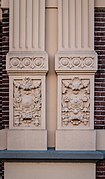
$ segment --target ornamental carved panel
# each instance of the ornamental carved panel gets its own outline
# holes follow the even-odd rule
[[[59,58],[59,68],[63,68],[62,67],[70,69],[78,68],[82,69],[87,68],[93,69],[95,65],[94,63],[95,63],[94,57],[63,57]]]
[[[42,91],[41,93],[42,84],[41,79],[33,79],[29,77],[24,77],[24,79],[14,79],[13,82],[13,127],[36,127],[34,128],[40,127],[41,123],[41,119],[42,101]]]
[[[82,126],[87,126],[89,125],[90,115],[90,80],[88,79],[82,79],[78,77],[75,77],[71,79],[62,79],[61,82],[61,94],[62,92],[61,99],[61,111],[62,127],[73,126],[79,126],[84,125]]]
[[[41,69],[45,68],[45,58],[41,57],[14,57],[10,58],[9,64],[9,68],[12,69],[16,68],[19,69],[28,69],[26,68],[31,69],[43,68]]]
[[[97,54],[95,52],[89,53],[84,53],[86,52],[80,53],[82,52],[78,53],[80,52],[76,53],[71,53],[65,54],[67,53],[60,53],[62,54],[58,53],[56,56],[55,61],[55,68],[56,72],[61,72],[66,71],[64,72],[80,71],[84,71],[84,70],[88,72],[93,71],[95,72],[97,69]]]

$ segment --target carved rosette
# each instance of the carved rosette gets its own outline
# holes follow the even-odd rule
[[[60,57],[59,60],[59,68],[60,68],[64,67],[69,69],[78,68],[78,67],[82,69],[87,68],[94,68],[94,57]]]
[[[87,126],[89,124],[90,114],[90,80],[88,79],[80,79],[79,77],[75,77],[72,79],[62,79],[61,83],[62,87],[61,107],[61,113],[62,123],[62,127],[71,126],[78,126],[82,124],[82,125]]]
[[[13,86],[13,127],[36,127],[34,128],[40,127],[41,123],[41,119],[42,101],[42,95],[41,93],[42,83],[40,79],[31,79],[30,77],[26,77],[23,79],[14,79]]]
[[[57,73],[60,72],[70,72],[77,71],[81,72],[80,71],[84,72],[85,69],[88,72],[96,72],[97,68],[97,54],[94,52],[84,53],[86,52],[81,53],[83,52],[74,53],[70,52],[72,53],[60,53],[56,54],[55,63],[55,69]]]
[[[9,64],[9,68],[12,69],[12,68],[15,69],[13,68],[22,69],[28,68],[31,69],[41,68],[45,68],[45,58],[41,57],[14,57],[10,58]]]

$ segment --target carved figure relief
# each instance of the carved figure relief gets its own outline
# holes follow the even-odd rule
[[[90,116],[90,80],[88,79],[80,79],[79,77],[75,77],[72,79],[62,79],[62,100],[61,104],[62,114],[62,126],[75,125],[77,126],[81,124],[86,125],[88,125]]]
[[[30,77],[26,77],[23,79],[14,79],[13,88],[13,120],[14,118],[13,125],[15,127],[39,127],[41,124],[41,114],[42,102],[41,85],[41,80],[39,79],[31,79]]]

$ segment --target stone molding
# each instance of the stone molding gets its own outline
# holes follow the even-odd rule
[[[76,52],[69,53],[67,52],[62,53],[58,52],[60,53],[56,54],[55,59],[55,69],[57,73],[62,72],[62,73],[64,72],[68,73],[75,72],[84,72],[84,73],[88,72],[93,73],[91,72],[96,72],[97,68],[97,54],[94,52],[81,52],[83,53],[78,52],[74,53]]]
[[[7,60],[6,67],[7,71],[9,74],[12,73],[20,72],[22,73],[26,72],[31,73],[47,73],[48,69],[48,56],[46,52],[34,52],[36,53],[32,52],[28,53],[27,52],[21,53],[23,52],[12,52],[14,53],[9,52],[6,58],[7,58],[6,62]]]
[[[95,0],[95,7],[105,7],[105,1],[103,0]]]

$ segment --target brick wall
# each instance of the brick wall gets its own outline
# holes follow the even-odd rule
[[[0,129],[2,129],[2,19],[0,19]],[[2,164],[0,161],[0,176],[2,176],[3,175]]]
[[[105,8],[95,8],[95,49],[98,55],[98,70],[95,77],[95,129],[105,129]],[[101,163],[97,163],[96,172],[97,179],[105,179],[105,162],[99,162]]]
[[[0,129],[2,129],[2,21],[0,18]]]
[[[97,178],[95,179],[105,179],[105,162],[99,162],[101,163],[97,163],[96,172]]]
[[[105,129],[105,8],[95,8],[95,49],[98,54],[98,70],[96,74],[95,81],[95,129]]]
[[[6,70],[6,55],[9,49],[9,10],[7,9],[3,9],[2,12],[2,21],[0,23],[0,129],[8,127],[9,123],[9,81],[8,76]],[[0,162],[0,176],[2,176],[2,179],[4,178],[4,167],[2,162]]]
[[[9,50],[9,10],[7,9],[3,9],[2,14],[2,120],[3,126],[1,127],[5,128],[8,127],[9,121],[9,81],[8,76],[6,70],[6,55]]]

